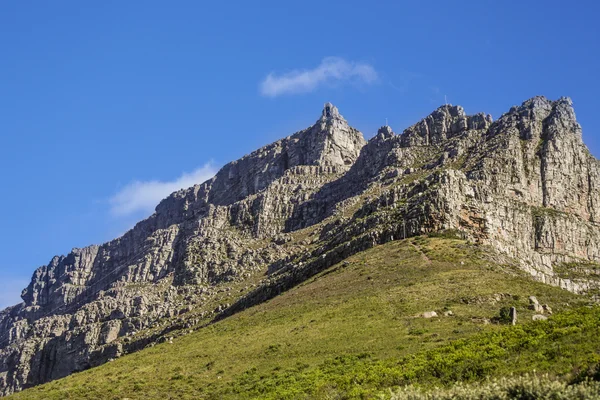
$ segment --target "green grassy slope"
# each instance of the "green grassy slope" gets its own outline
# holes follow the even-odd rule
[[[508,267],[499,266],[490,260],[482,249],[454,239],[417,237],[376,247],[352,257],[278,297],[193,333],[116,360],[103,366],[15,394],[14,399],[52,399],[75,398],[93,399],[270,398],[324,398],[371,397],[391,386],[413,383],[428,385],[449,384],[457,379],[470,380],[536,369],[571,379],[597,363],[600,349],[599,312],[594,308],[581,308],[588,301],[573,294],[532,281]],[[551,306],[556,314],[548,322],[531,322],[532,312],[527,307],[530,294]],[[520,324],[516,327],[488,323],[504,306],[516,306]],[[434,309],[440,318],[425,319],[418,315]],[[454,316],[443,316],[450,309]]]

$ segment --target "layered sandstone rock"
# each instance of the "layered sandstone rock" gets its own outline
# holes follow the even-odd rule
[[[352,254],[383,242],[439,230],[454,230],[470,240],[487,245],[540,280],[580,293],[598,286],[591,267],[600,261],[600,164],[584,146],[570,99],[551,101],[538,96],[509,111],[494,122],[486,114],[467,115],[460,106],[443,106],[398,136],[388,127],[382,127],[367,144],[360,132],[350,126],[333,105],[326,104],[318,121],[312,126],[224,166],[213,179],[173,194],[159,204],[155,213],[121,237],[100,246],[75,249],[66,256],[54,257],[49,264],[38,269],[23,294],[23,303],[0,312],[0,393],[5,394],[82,370],[156,342],[168,332],[226,316],[271,297]],[[576,279],[566,275],[567,265],[578,270]]]

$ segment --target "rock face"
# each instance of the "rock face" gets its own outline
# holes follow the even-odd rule
[[[516,325],[517,321],[517,312],[515,307],[511,307],[509,312],[509,316],[511,320],[511,325]]]
[[[166,333],[186,330],[233,313],[274,296],[352,254],[384,242],[435,231],[446,231],[488,246],[540,280],[579,293],[599,287],[596,278],[600,269],[600,164],[585,147],[570,100],[564,97],[555,102],[538,96],[512,109],[495,122],[486,114],[467,115],[460,106],[443,106],[398,136],[386,125],[367,143],[360,132],[350,126],[333,105],[326,104],[316,124],[224,166],[213,179],[174,193],[158,205],[154,214],[121,237],[100,246],[92,246],[58,257],[36,270],[28,287],[22,292],[23,303],[0,312],[0,393],[4,395],[98,365],[121,355],[167,339]]]

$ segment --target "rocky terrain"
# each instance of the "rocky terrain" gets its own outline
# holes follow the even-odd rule
[[[267,300],[356,253],[382,243],[430,232],[451,232],[487,248],[501,260],[515,264],[538,280],[574,292],[595,295],[600,269],[600,161],[588,153],[569,98],[550,101],[538,96],[509,111],[494,122],[488,114],[466,115],[462,107],[444,105],[399,135],[384,125],[369,142],[343,118],[333,105],[326,104],[316,124],[224,166],[212,180],[172,194],[158,205],[153,215],[119,238],[102,245],[73,250],[69,255],[56,257],[36,271],[22,295],[23,303],[0,312],[0,394],[5,395],[101,364],[122,355],[170,339],[171,331],[186,332]]]

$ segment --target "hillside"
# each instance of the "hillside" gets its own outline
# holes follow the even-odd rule
[[[207,398],[339,398],[373,396],[392,386],[413,383],[447,385],[457,380],[478,381],[487,377],[536,371],[571,380],[600,362],[599,307],[587,308],[589,299],[532,280],[510,264],[498,264],[497,257],[486,248],[457,239],[421,236],[374,247],[329,268],[304,283],[269,301],[186,335],[67,378],[27,390],[9,398],[46,399],[82,398],[86,399]],[[541,303],[550,305],[554,313],[548,321],[532,321],[533,310],[529,309],[529,296],[536,296]],[[518,317],[517,326],[489,322],[499,315],[500,308],[515,305]],[[422,313],[435,310],[440,317],[424,318]]]
[[[558,311],[579,298],[598,299],[600,260],[600,162],[589,154],[570,99],[533,98],[511,108],[496,121],[484,113],[467,115],[461,106],[444,105],[398,135],[385,125],[368,141],[345,120],[336,107],[327,102],[315,124],[225,165],[211,180],[171,194],[156,207],[155,213],[116,240],[75,250],[37,269],[22,295],[23,302],[0,312],[0,395],[6,395],[108,363],[119,365],[122,356],[165,342],[167,348],[172,336],[202,328],[197,335],[207,335],[220,327],[242,326],[244,318],[259,309],[273,307],[296,293],[319,299],[324,294],[301,292],[331,281],[339,273],[331,273],[313,282],[314,277],[363,254],[365,272],[383,256],[380,245],[399,242],[399,271],[405,278],[390,276],[376,285],[350,267],[338,276],[361,282],[339,293],[324,285],[322,291],[347,300],[348,307],[360,300],[375,302],[364,317],[333,319],[329,331],[316,322],[330,317],[327,313],[311,316],[302,331],[312,326],[332,348],[319,344],[317,360],[297,349],[299,359],[320,363],[356,348],[380,358],[384,352],[398,358],[413,350],[400,335],[391,346],[394,326],[386,312],[403,311],[410,322],[416,313],[455,307],[458,317],[435,319],[454,333],[432,337],[418,350],[483,329],[496,329],[482,323],[499,311],[499,304],[508,302],[505,292],[523,308],[532,293]],[[456,278],[456,293],[500,297],[494,305],[476,307],[467,299],[470,311],[462,310],[457,296],[438,297],[429,295],[453,283],[435,268],[437,261],[458,275],[468,263],[484,282],[476,290],[476,279],[463,288],[468,277]],[[431,256],[436,250],[421,243],[423,235],[451,235],[476,246]],[[399,298],[421,288],[412,298],[381,303],[372,293],[407,278],[415,279]],[[284,332],[268,335],[256,331],[250,336],[263,338],[246,347],[274,345],[273,353],[283,353],[286,345],[270,338],[287,336]],[[310,314],[320,308],[307,299],[297,304]],[[487,271],[475,255],[482,252],[494,271]],[[359,335],[344,351],[345,333]],[[223,383],[246,370],[236,370],[218,380]],[[271,329],[253,320],[251,329]],[[482,322],[471,326],[461,315]],[[419,344],[422,335],[407,336]],[[361,326],[374,325],[360,336]],[[468,260],[462,260],[459,251],[467,251]],[[304,339],[300,346],[311,348]]]

